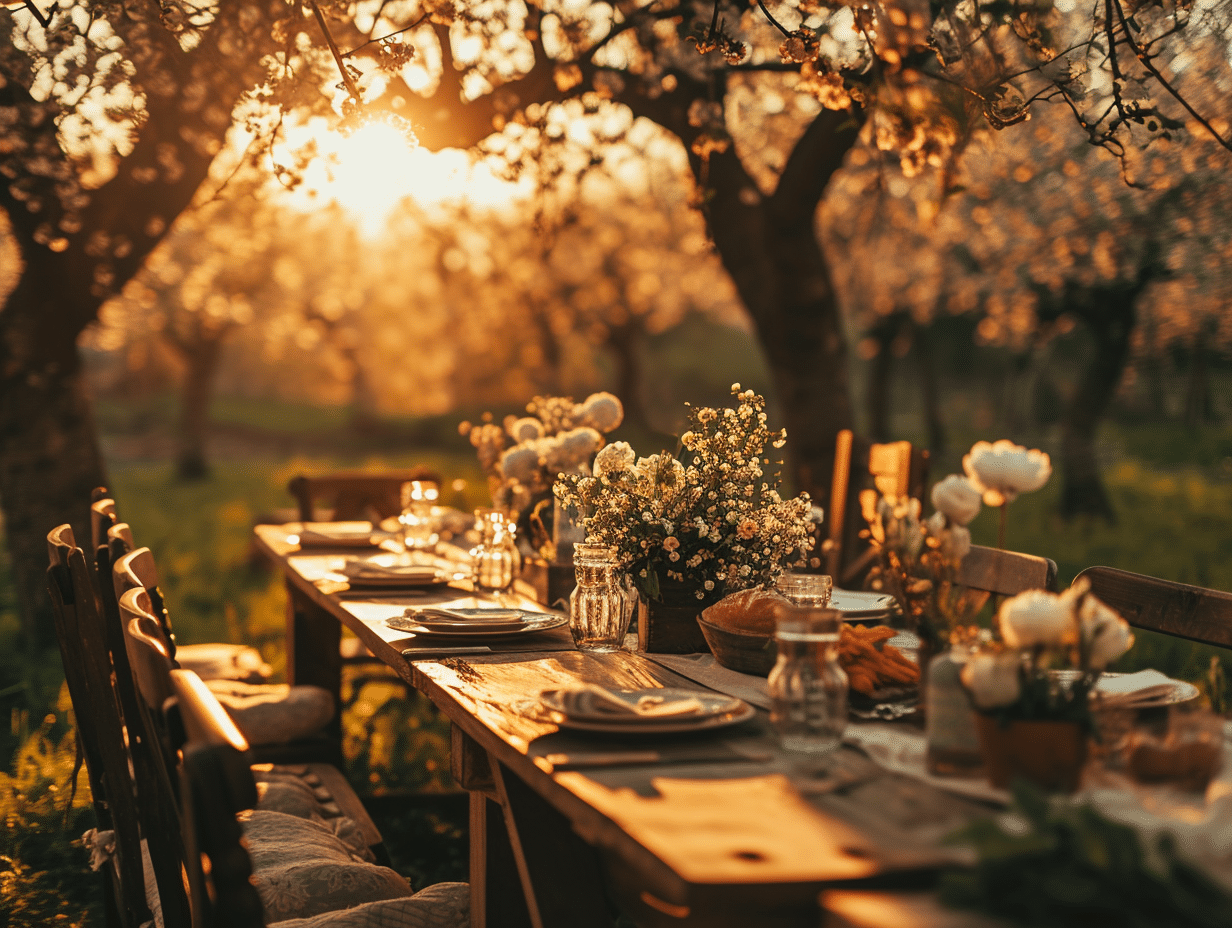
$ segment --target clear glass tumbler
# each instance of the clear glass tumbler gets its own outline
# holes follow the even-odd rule
[[[612,652],[620,649],[629,626],[632,611],[631,600],[613,550],[604,545],[578,544],[573,547],[573,560],[577,584],[570,597],[570,630],[576,646],[580,650],[596,652]]]
[[[438,525],[433,511],[440,491],[433,483],[415,480],[404,483],[401,488],[401,498],[402,512],[399,518],[403,544],[407,550],[420,550],[430,548],[436,544],[439,539]]]
[[[837,650],[842,620],[840,612],[822,607],[781,606],[778,612],[776,626],[777,661],[768,677],[768,691],[772,702],[771,720],[785,749],[792,752],[815,755],[830,752],[839,745],[847,723],[848,703],[848,679],[838,661]]]
[[[829,575],[810,573],[789,572],[782,574],[776,584],[776,590],[790,602],[798,606],[815,607],[825,607],[829,605],[832,589],[832,579]]]
[[[520,571],[520,558],[515,539],[516,526],[508,520],[504,513],[495,509],[479,509],[474,513],[482,535],[479,544],[471,550],[474,583],[478,589],[500,592],[509,588]]]

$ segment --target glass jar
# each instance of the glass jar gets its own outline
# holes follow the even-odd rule
[[[434,509],[439,493],[438,488],[430,482],[416,480],[403,483],[401,489],[401,502],[402,510],[399,521],[403,545],[406,550],[418,550],[432,548],[439,540],[439,530]]]
[[[471,551],[474,584],[478,589],[490,591],[504,591],[509,587],[520,571],[521,560],[516,543],[516,526],[498,509],[478,509],[475,514],[481,537],[480,542]]]
[[[946,776],[974,776],[982,773],[984,764],[974,711],[960,678],[962,668],[971,653],[970,649],[957,647],[933,657],[922,671],[925,675],[926,765],[931,773]]]
[[[830,601],[833,583],[829,575],[810,573],[801,573],[788,571],[779,577],[775,589],[790,602],[798,606],[817,607],[827,607]]]
[[[576,581],[576,586],[570,597],[570,630],[578,650],[597,652],[612,652],[620,649],[629,626],[633,601],[613,550],[607,546],[590,544],[576,544],[573,549],[573,559]]]
[[[777,660],[769,675],[768,690],[771,701],[771,720],[786,751],[814,755],[828,753],[839,745],[847,723],[848,705],[848,679],[838,660],[837,650],[842,622],[841,613],[827,608],[788,606],[779,609],[776,625]]]

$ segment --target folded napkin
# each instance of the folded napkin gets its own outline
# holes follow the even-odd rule
[[[1134,673],[1116,676],[1100,676],[1094,689],[1099,696],[1103,706],[1121,708],[1153,703],[1171,696],[1176,690],[1177,682],[1157,670],[1149,669]]]
[[[405,618],[414,622],[427,623],[434,625],[481,626],[521,626],[526,624],[527,616],[521,611],[495,608],[491,609],[476,609],[465,612],[461,612],[442,607],[408,607],[403,614]]]
[[[356,523],[352,525],[315,528],[306,527],[298,533],[300,547],[374,547],[379,541],[373,538],[374,530],[371,523]]]
[[[351,580],[371,581],[376,580],[405,581],[416,583],[430,583],[437,579],[439,571],[434,565],[403,565],[385,566],[364,561],[348,561],[340,572]]]
[[[584,685],[549,692],[553,694],[562,712],[568,716],[578,718],[608,718],[621,721],[638,719],[659,720],[692,716],[702,712],[703,708],[701,701],[694,697],[665,697],[652,690],[626,692],[614,692],[596,685]]]

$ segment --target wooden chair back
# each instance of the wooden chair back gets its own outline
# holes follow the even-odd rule
[[[247,742],[200,678],[190,671],[176,670],[171,673],[178,718],[186,737],[181,754],[180,789],[186,866],[193,906],[193,928],[260,928],[264,924],[262,906],[258,893],[250,881],[252,870],[250,859],[242,843],[242,832],[235,815],[256,805],[257,791],[249,763]]]
[[[1094,595],[1119,613],[1132,626],[1219,647],[1232,648],[1232,593],[1166,580],[1109,567],[1095,566],[1083,570],[1074,581],[1087,580]]]
[[[362,520],[376,521],[400,514],[402,510],[401,489],[404,483],[415,481],[427,482],[440,486],[441,480],[439,473],[425,467],[392,471],[374,472],[353,471],[313,476],[302,475],[294,477],[288,484],[288,491],[296,500],[301,521],[319,521],[324,514],[323,510],[329,510],[328,518],[333,521]]]
[[[990,593],[997,596],[1013,596],[1026,591],[1036,589],[1055,592],[1057,583],[1057,565],[1050,559],[1028,554],[976,545],[972,545],[970,550],[963,560],[958,573],[958,582],[964,586]]]
[[[126,641],[127,656],[141,699],[151,714],[160,718],[164,704],[173,696],[171,673],[175,665],[164,640],[157,620],[153,614],[149,595],[146,590],[138,587],[126,591],[120,598],[119,608]]]
[[[100,830],[113,829],[116,837],[115,878],[111,884],[122,923],[133,928],[152,918],[146,897],[137,801],[130,778],[123,719],[112,681],[112,664],[102,615],[95,595],[84,553],[77,545],[70,525],[61,525],[48,534],[49,567],[48,578],[59,645]]]
[[[107,496],[92,500],[91,511],[92,556],[102,545],[106,544],[107,531],[118,522],[115,501]]]
[[[112,581],[117,599],[122,599],[125,593],[134,589],[144,589],[149,597],[151,612],[157,621],[167,650],[172,660],[176,659],[176,643],[168,611],[158,585],[158,573],[152,552],[146,547],[131,549],[114,561]],[[119,548],[119,544],[111,546],[113,551]]]
[[[859,536],[866,526],[865,512],[874,510],[880,497],[923,498],[928,476],[929,455],[927,450],[915,448],[907,441],[879,444],[857,438],[851,430],[843,430],[837,437],[829,510],[826,514],[828,527],[826,568],[838,588],[851,588],[858,585],[873,564],[874,556],[867,541]]]

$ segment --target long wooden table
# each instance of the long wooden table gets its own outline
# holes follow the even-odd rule
[[[358,594],[328,579],[350,552],[302,551],[287,539],[299,526],[258,526],[257,544],[286,574],[288,586],[288,672],[293,682],[339,687],[338,641],[342,624],[353,630],[374,653],[435,703],[454,725],[452,772],[471,795],[471,863],[473,924],[477,926],[612,926],[618,910],[642,925],[809,926],[821,925],[820,891],[844,886],[926,888],[938,868],[954,860],[956,852],[938,843],[945,834],[994,807],[937,789],[918,779],[890,772],[846,746],[820,764],[805,764],[780,750],[763,711],[747,723],[707,735],[632,739],[572,734],[559,730],[538,703],[541,691],[586,682],[614,687],[700,687],[642,654],[623,651],[604,655],[573,651],[566,635],[547,633],[508,642],[503,652],[407,660],[402,653],[413,637],[385,626],[384,619],[413,603],[469,597],[465,590]],[[861,895],[834,895],[828,924],[874,925],[859,918]],[[937,914],[896,921],[904,925],[951,924],[947,916]],[[618,755],[631,751],[658,753],[635,764]]]

